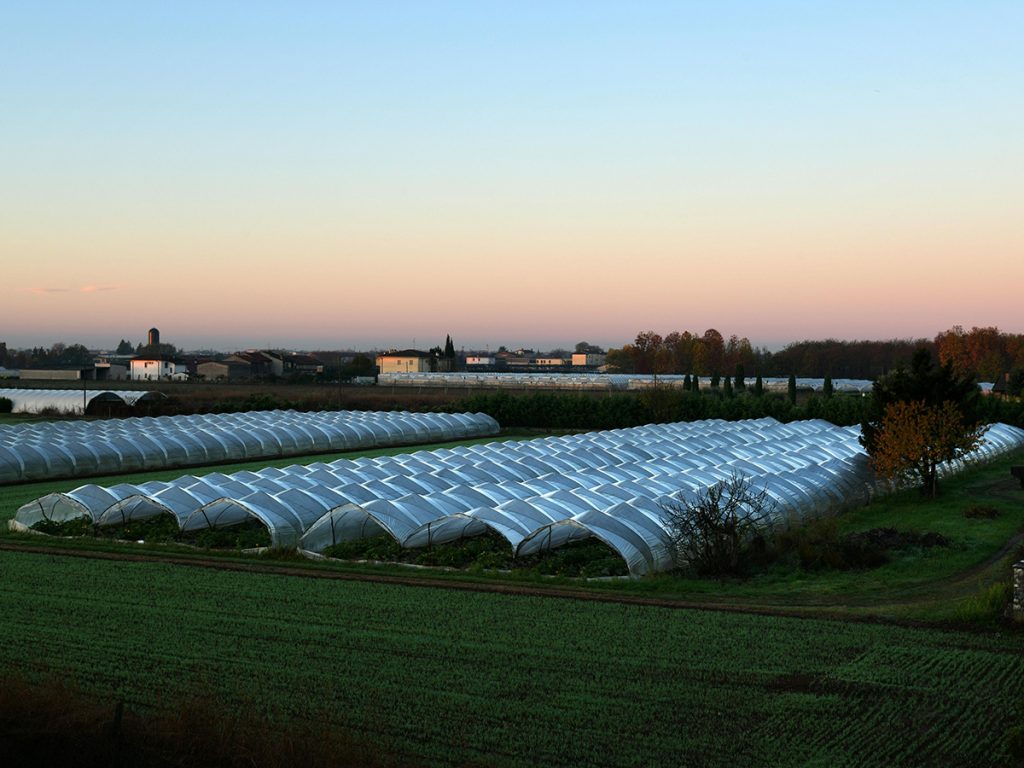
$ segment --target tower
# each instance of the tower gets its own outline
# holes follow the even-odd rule
[[[154,327],[148,330],[148,346],[154,346],[159,345],[160,341],[160,334],[158,329]]]

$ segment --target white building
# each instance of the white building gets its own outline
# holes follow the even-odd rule
[[[185,364],[168,359],[152,358],[138,358],[131,360],[130,378],[134,381],[184,381],[188,379],[188,369]]]

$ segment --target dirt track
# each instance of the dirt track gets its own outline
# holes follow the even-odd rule
[[[189,557],[158,553],[114,552],[91,550],[76,550],[58,547],[0,541],[0,551],[127,562],[158,563],[230,571],[320,579],[348,581],[521,596],[581,600],[595,602],[689,610],[698,610],[783,617],[946,629],[951,628],[937,623],[855,614],[832,607],[785,607],[770,605],[723,603],[617,594],[589,589],[575,589],[558,586],[549,587],[514,584],[506,582],[464,581],[433,578],[426,576],[404,576],[319,569],[264,562],[243,562],[214,557]],[[1024,539],[1023,533],[1016,537],[990,561],[996,562]],[[970,571],[976,575],[991,563],[985,563]],[[955,627],[962,632],[965,627]]]

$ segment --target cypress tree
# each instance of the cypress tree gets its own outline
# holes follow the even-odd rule
[[[762,396],[764,392],[762,376],[759,374],[757,374],[754,387],[754,395],[758,397]]]
[[[685,374],[683,382],[683,390],[687,392],[691,391],[691,379],[689,374]]]
[[[790,374],[787,387],[788,394],[788,398],[791,404],[796,404],[796,394],[797,396],[796,379],[795,374]]]
[[[745,371],[742,363],[737,363],[735,367],[735,387],[736,391],[741,391],[745,389]]]
[[[826,398],[832,397],[834,390],[832,379],[831,375],[826,375],[824,379],[823,386],[823,393]]]
[[[724,380],[724,393],[726,397],[731,397],[733,394],[733,389],[732,382],[730,377],[726,376]]]

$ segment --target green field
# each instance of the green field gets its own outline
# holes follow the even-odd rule
[[[532,766],[829,765],[1007,765],[1006,731],[1018,722],[1024,689],[1024,658],[1019,637],[854,623],[618,605],[228,572],[152,563],[111,562],[0,552],[0,667],[32,676],[62,675],[99,697],[140,710],[195,688],[209,691],[234,706],[261,707],[278,720],[310,718],[328,727],[349,728],[385,751],[427,764]]]

